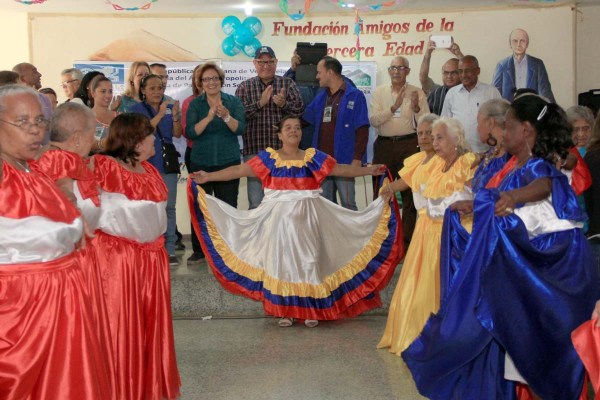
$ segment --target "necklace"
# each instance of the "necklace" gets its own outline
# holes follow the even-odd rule
[[[448,172],[448,171],[456,161],[459,157],[460,155],[458,152],[457,154],[453,160],[446,166],[444,168],[442,171],[443,173]]]
[[[0,157],[10,164],[11,164],[15,165],[10,161],[13,161],[19,166],[21,170],[25,172],[30,173],[31,171],[27,162],[22,162],[19,160],[15,158],[12,158],[12,160],[7,159],[4,155],[0,156]]]

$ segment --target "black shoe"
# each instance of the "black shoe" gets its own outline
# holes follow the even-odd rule
[[[204,254],[200,252],[194,252],[187,260],[188,264],[190,262],[199,262],[205,258]]]
[[[178,258],[174,255],[169,255],[169,264],[171,267],[180,265],[179,264],[179,262]]]
[[[175,243],[175,250],[178,251],[184,251],[186,247],[185,246],[183,243],[181,238],[179,239],[177,239]]]

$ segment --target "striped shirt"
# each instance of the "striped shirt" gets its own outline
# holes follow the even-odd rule
[[[443,86],[439,86],[429,94],[428,99],[429,108],[431,112],[437,115],[441,115],[442,110],[445,98],[447,93],[450,88],[444,85]]]
[[[263,107],[258,106],[261,96],[268,85],[264,84],[258,76],[249,79],[243,82],[237,87],[235,95],[242,101],[246,114],[247,127],[243,139],[244,155],[253,155],[269,147],[276,149],[282,147],[274,126],[286,115],[301,116],[305,108],[299,90],[293,80],[276,75],[269,85],[273,85],[273,95],[278,94],[283,87],[286,95],[285,105],[281,108],[275,105],[272,99]]]

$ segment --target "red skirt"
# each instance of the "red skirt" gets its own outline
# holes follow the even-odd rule
[[[26,264],[0,265],[0,399],[74,399],[114,399],[104,350],[99,345],[95,331],[90,302],[80,264],[80,255],[73,253],[65,257],[50,262]]]
[[[164,248],[164,241],[162,237],[152,243],[143,244],[97,231],[95,240],[109,320],[113,350],[115,358],[118,390],[122,398],[129,400],[173,399],[179,396],[181,383],[177,367],[173,333],[170,290],[170,274],[168,256]]]

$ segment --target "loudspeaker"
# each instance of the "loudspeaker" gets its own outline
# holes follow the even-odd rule
[[[597,115],[600,108],[600,89],[593,89],[586,92],[583,92],[578,95],[578,105],[582,106],[586,106],[590,108],[593,112],[595,117]]]

